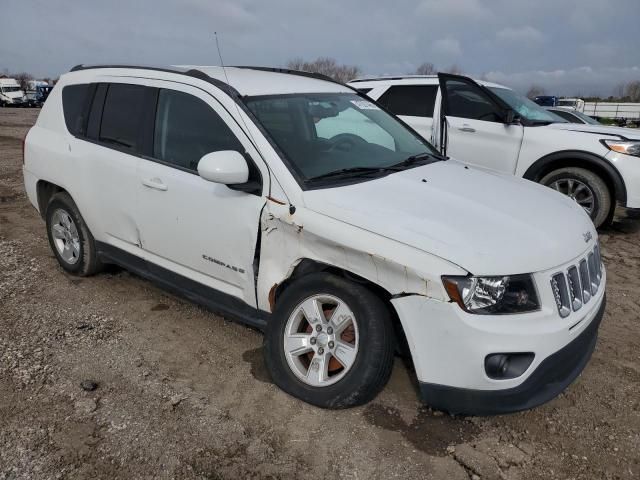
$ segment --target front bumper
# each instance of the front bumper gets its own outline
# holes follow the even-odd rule
[[[627,155],[611,151],[605,156],[616,168],[620,174],[624,183],[627,197],[625,207],[635,209],[640,208],[640,158],[635,156]]]
[[[604,297],[594,319],[573,341],[541,362],[529,376],[525,382],[516,387],[503,390],[478,390],[452,387],[422,382],[418,383],[423,401],[432,407],[455,414],[488,415],[507,413],[533,408],[549,401],[556,397],[576,379],[588,362],[595,348],[599,326],[604,314],[606,302]]]
[[[596,332],[604,311],[606,280],[606,271],[602,269],[602,278],[597,291],[582,307],[562,319],[558,313],[550,283],[551,276],[577,264],[594,247],[592,242],[587,251],[566,264],[550,270],[533,274],[542,308],[537,312],[510,315],[477,315],[466,313],[455,303],[441,301],[418,295],[403,296],[393,299],[392,303],[402,324],[424,400],[434,407],[454,413],[484,414],[509,412],[528,408],[550,400],[572,382],[587,362],[592,350],[585,338],[594,338]],[[486,358],[494,354],[533,354],[533,358],[519,376],[498,378],[487,373]],[[569,360],[547,360],[566,350],[571,344]],[[558,370],[558,376],[548,372]]]

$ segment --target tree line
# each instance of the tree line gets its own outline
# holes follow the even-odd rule
[[[640,101],[640,80],[635,80],[619,84],[613,89],[613,94],[607,97],[591,96],[585,96],[580,94],[576,94],[575,97],[583,99],[590,102],[601,101],[615,102],[622,103],[626,102],[639,103]],[[527,92],[527,97],[533,100],[536,96],[547,95],[547,90],[543,87],[539,85],[532,85]]]

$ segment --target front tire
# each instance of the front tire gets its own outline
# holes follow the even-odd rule
[[[604,180],[599,176],[591,171],[586,169],[575,167],[566,167],[551,172],[542,178],[540,182],[544,185],[554,189],[568,196],[577,202],[589,215],[597,229],[605,224],[609,218],[613,206],[612,195]]]
[[[102,269],[103,265],[98,258],[94,239],[76,205],[68,193],[62,191],[52,196],[48,204],[46,212],[46,223],[49,242],[52,250],[62,268],[73,275],[88,276],[95,274]]]
[[[278,300],[264,338],[264,356],[266,365],[275,384],[291,395],[322,408],[345,408],[363,404],[373,399],[387,383],[392,370],[394,358],[393,330],[388,307],[383,301],[362,285],[328,273],[314,273],[297,280],[286,289]]]

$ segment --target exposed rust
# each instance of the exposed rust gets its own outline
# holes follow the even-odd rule
[[[271,201],[277,204],[281,205],[285,205],[286,203],[286,202],[276,199],[270,196],[267,196],[266,198]]]
[[[276,291],[278,286],[278,282],[271,287],[271,288],[268,295],[268,299],[270,307],[271,312],[273,312],[275,305],[275,299]]]

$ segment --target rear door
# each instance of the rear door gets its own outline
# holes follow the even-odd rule
[[[523,138],[524,128],[521,124],[506,124],[504,119],[509,107],[488,90],[467,77],[445,74],[439,74],[442,102],[439,131],[440,139],[439,143],[442,153],[462,161],[505,173],[514,174]]]
[[[231,186],[209,182],[200,177],[197,172],[198,161],[208,152],[236,150],[246,156],[250,167],[250,180],[258,182],[269,177],[263,163],[255,163],[260,157],[231,115],[209,94],[195,87],[156,81],[157,101],[150,121],[145,123],[149,128],[144,154],[140,161],[137,179],[137,222],[139,226],[142,245],[151,270],[158,266],[237,298],[252,306],[256,306],[254,261],[258,234],[260,213],[265,201],[261,188],[251,191],[243,191]]]
[[[398,116],[413,128],[425,139],[430,140],[432,133],[434,105],[438,89],[438,85],[391,85],[377,100],[379,103],[392,113]]]
[[[138,230],[135,219],[135,211],[137,203],[137,169],[141,144],[139,135],[148,92],[145,86],[133,83],[100,83],[91,85],[93,100],[86,127],[86,135],[83,140],[73,144],[74,158],[77,158],[75,168],[82,172],[84,197],[91,201],[82,201],[82,208],[92,209],[89,215],[85,215],[95,223],[90,226],[96,238],[134,254],[138,254],[140,243]],[[63,91],[63,96],[74,93],[68,85]],[[84,123],[82,115],[70,115],[70,119],[76,119]],[[77,125],[69,125],[70,130],[75,130]]]

